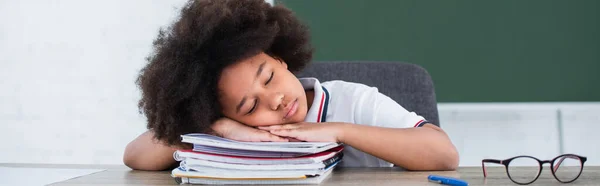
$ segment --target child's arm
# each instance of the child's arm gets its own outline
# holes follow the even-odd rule
[[[169,146],[163,143],[156,140],[152,131],[146,131],[128,144],[125,150],[123,160],[124,164],[129,167],[136,170],[165,170],[173,167],[177,164],[173,157],[173,153],[179,148]]]
[[[445,132],[440,128],[431,124],[426,124],[422,127],[416,128],[386,128],[369,126],[352,124],[348,124],[341,127],[342,132],[340,141],[349,145],[399,166],[409,170],[454,170],[458,167],[459,158],[458,153]]]
[[[267,130],[274,134],[298,139],[304,141],[332,141],[344,143],[364,152],[372,155],[409,170],[454,170],[458,165],[458,153],[446,134],[439,127],[430,124],[426,124],[422,127],[416,128],[387,128],[347,123],[329,122],[324,123],[303,123],[273,126],[260,128]]]
[[[163,170],[175,167],[177,164],[173,157],[173,153],[178,149],[182,149],[185,147],[173,147],[156,140],[152,131],[147,131],[139,136],[127,145],[123,158],[124,164],[133,169],[140,170]],[[272,141],[287,142],[288,140],[272,134],[268,132],[247,126],[227,118],[221,118],[215,122],[212,128],[217,134],[214,134],[226,138],[242,141],[253,141],[257,142],[264,141]]]
[[[350,124],[345,126],[343,130],[342,137],[343,142],[356,148],[409,170],[455,170],[459,162],[459,156],[456,149],[445,132],[440,128],[431,124],[426,124],[418,128],[385,128],[361,125]],[[363,134],[371,134],[367,136]]]

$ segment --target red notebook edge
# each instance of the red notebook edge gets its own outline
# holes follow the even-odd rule
[[[211,153],[196,151],[194,151],[190,149],[186,149],[176,150],[179,152],[198,154],[202,154],[206,155],[223,157],[234,158],[245,159],[266,160],[282,160],[312,158],[317,158],[315,157],[325,156],[329,155],[333,153],[336,154],[342,151],[343,151],[344,147],[343,145],[339,145],[339,146],[332,148],[322,152],[295,157],[286,158],[264,157],[254,157],[242,156],[228,155]]]

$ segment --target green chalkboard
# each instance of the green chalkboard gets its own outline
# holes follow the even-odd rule
[[[284,0],[275,2],[293,10],[299,18],[310,26],[313,44],[316,49],[314,61],[347,60],[400,61],[419,64],[429,71],[434,81],[439,102],[493,102],[600,101],[600,0],[514,0],[492,1],[470,0],[453,1],[449,0],[395,0],[381,1],[337,0]]]

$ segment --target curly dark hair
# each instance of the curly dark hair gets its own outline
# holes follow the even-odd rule
[[[142,69],[136,82],[142,92],[142,97],[138,106],[140,110],[147,118],[147,128],[155,133],[155,138],[170,145],[182,145],[180,135],[190,133],[212,133],[211,124],[222,116],[218,100],[217,83],[221,72],[224,68],[242,60],[263,52],[286,62],[290,71],[296,73],[309,63],[312,57],[313,49],[310,45],[308,27],[300,22],[291,11],[281,5],[273,6],[262,0],[190,0],[182,9],[178,18],[166,28],[161,28],[157,37],[153,43],[153,51],[147,58],[148,64]]]

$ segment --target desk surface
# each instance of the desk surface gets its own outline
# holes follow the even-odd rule
[[[395,186],[399,185],[421,185],[442,186],[439,184],[426,181],[428,175],[433,174],[456,177],[468,181],[470,185],[517,185],[509,180],[503,167],[492,167],[488,168],[488,178],[484,179],[482,172],[481,167],[462,167],[455,171],[438,171],[434,172],[408,171],[402,171],[396,168],[337,168],[328,179],[320,185],[373,185],[382,186],[391,185]],[[52,168],[107,169],[104,171],[53,184],[50,186],[100,185],[107,186],[122,186],[177,185],[171,176],[169,171],[135,171],[119,165],[55,165],[33,164],[0,164],[0,166],[9,167]],[[585,167],[580,178],[567,186],[596,185],[600,185],[600,167],[596,166]],[[545,167],[539,179],[531,185],[564,185],[559,182],[552,176],[548,167]]]

